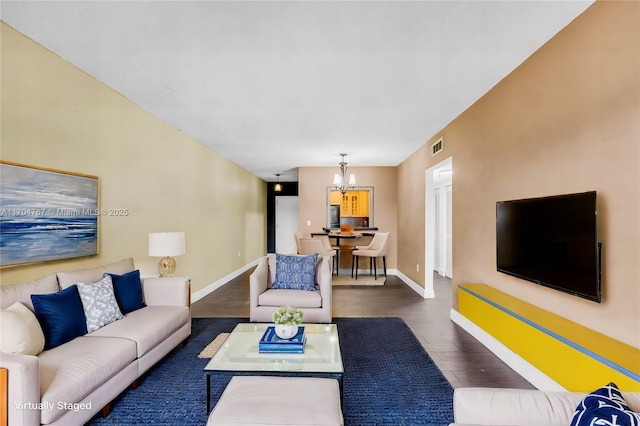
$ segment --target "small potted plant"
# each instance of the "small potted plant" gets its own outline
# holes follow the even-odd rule
[[[298,326],[302,323],[303,313],[299,308],[288,306],[284,306],[275,311],[272,317],[272,319],[275,324],[275,332],[281,339],[289,339],[295,336],[298,331]]]

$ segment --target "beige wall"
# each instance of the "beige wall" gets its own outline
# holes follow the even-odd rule
[[[50,272],[103,264],[131,256],[144,275],[157,273],[157,259],[147,256],[147,236],[149,232],[186,231],[187,255],[178,257],[176,275],[191,276],[196,291],[245,266],[266,252],[266,186],[265,182],[144,111],[122,96],[2,23],[1,156],[3,160],[99,176],[101,189],[101,208],[128,208],[128,217],[102,217],[100,221],[100,255],[92,257],[2,269],[0,279],[3,285],[39,277]]]
[[[640,2],[598,2],[593,5],[482,98],[430,140],[399,167],[399,247],[399,269],[408,274],[412,265],[424,258],[423,236],[424,170],[448,156],[453,156],[453,266],[454,286],[468,282],[486,283],[519,298],[636,347],[640,345]],[[599,236],[603,246],[603,302],[599,304],[523,281],[497,272],[495,256],[495,201],[585,191],[598,191]],[[445,142],[443,154],[433,160],[426,149],[442,134]]]
[[[390,239],[389,252],[387,256],[387,268],[397,268],[397,216],[398,212],[397,193],[397,167],[349,167],[349,173],[355,173],[358,186],[373,186],[373,221],[372,226],[378,227],[381,232],[390,232]],[[338,160],[335,167],[300,167],[299,172],[299,228],[301,232],[322,232],[322,227],[327,226],[327,201],[326,194],[327,188],[332,186],[333,178],[338,168]],[[307,226],[307,220],[311,220],[311,226]],[[341,266],[345,267],[344,261]]]

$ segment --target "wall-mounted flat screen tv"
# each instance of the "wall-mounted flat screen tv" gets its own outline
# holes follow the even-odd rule
[[[504,273],[597,302],[601,301],[600,255],[601,247],[598,241],[596,191],[582,193],[497,202],[496,209],[497,270]]]

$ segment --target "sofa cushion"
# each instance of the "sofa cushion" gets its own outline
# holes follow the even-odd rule
[[[111,276],[108,275],[101,280],[95,283],[78,283],[77,286],[82,303],[86,320],[87,333],[89,333],[96,330],[101,327],[124,317],[118,305],[111,280]]]
[[[259,306],[286,306],[284,305],[294,306],[300,308],[318,308],[322,307],[322,298],[319,291],[294,290],[284,289],[273,289],[273,288],[264,292],[258,296],[258,302]]]
[[[318,259],[318,253],[310,255],[288,255],[276,254],[276,268],[275,281],[272,286],[273,289],[289,289],[315,291],[315,278]]]
[[[87,283],[96,282],[102,279],[104,273],[124,274],[134,270],[133,258],[129,258],[99,267],[57,273],[57,277],[60,288],[64,289],[74,284],[81,282]]]
[[[168,306],[147,306],[147,307],[128,313],[124,319],[114,322],[87,335],[87,337],[119,337],[129,339],[135,342],[137,346],[137,358],[141,357],[167,338],[186,323],[189,319],[190,314],[188,307]]]
[[[594,391],[583,399],[578,406],[569,426],[611,425],[630,426],[640,426],[640,413],[634,413],[626,403],[618,387],[613,382]]]
[[[45,341],[43,332],[39,323],[34,313],[20,302],[16,302],[6,309],[0,310],[0,326],[1,330],[0,339],[0,352],[13,354],[34,355],[38,354],[43,350]]]
[[[41,423],[48,424],[64,413],[64,407],[60,407],[59,402],[75,403],[81,400],[131,363],[135,361],[136,357],[135,343],[127,339],[105,338],[91,338],[83,336],[70,341],[66,344],[44,352],[39,355],[40,375],[40,390],[42,403],[48,403],[53,410],[41,410]]]
[[[115,293],[116,299],[123,314],[127,314],[128,313],[146,306],[143,300],[143,296],[139,270],[135,270],[121,275],[106,273],[104,275],[110,275],[112,280],[113,286]]]
[[[32,295],[31,297],[36,316],[42,328],[45,338],[45,344],[44,349],[50,349],[87,333],[86,322],[81,300],[76,286],[74,285],[65,289],[55,293],[38,295]]]
[[[20,302],[33,311],[33,305],[31,299],[31,294],[43,294],[54,293],[60,290],[59,289],[56,274],[51,274],[31,281],[10,285],[0,286],[0,308],[7,308],[16,302]]]

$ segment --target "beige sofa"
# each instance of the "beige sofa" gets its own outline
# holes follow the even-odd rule
[[[283,306],[293,306],[301,309],[304,315],[303,321],[310,323],[330,323],[332,319],[332,277],[330,269],[330,257],[324,256],[319,256],[315,275],[316,291],[284,289],[275,289],[271,288],[275,281],[276,269],[276,254],[271,253],[259,260],[258,265],[250,277],[250,322],[272,322],[272,315],[279,308]]]
[[[142,279],[142,290],[145,307],[129,312],[122,318],[61,345],[41,352],[35,356],[31,355],[0,353],[0,366],[8,369],[8,421],[10,425],[78,425],[86,422],[99,412],[150,368],[191,334],[191,322],[189,306],[190,283],[185,278]],[[121,275],[134,270],[133,259],[127,259],[101,267],[52,274],[30,282],[0,287],[0,306],[3,310],[18,301],[33,311],[31,295],[55,293],[78,282],[93,283],[101,280],[105,272]]]
[[[455,423],[450,424],[457,426],[489,425],[494,426],[504,425],[519,426],[568,426],[577,407],[587,393],[559,392],[548,392],[536,390],[505,389],[497,388],[475,388],[457,388],[454,392],[454,417]],[[640,392],[622,392],[625,401],[632,410],[640,413]]]

